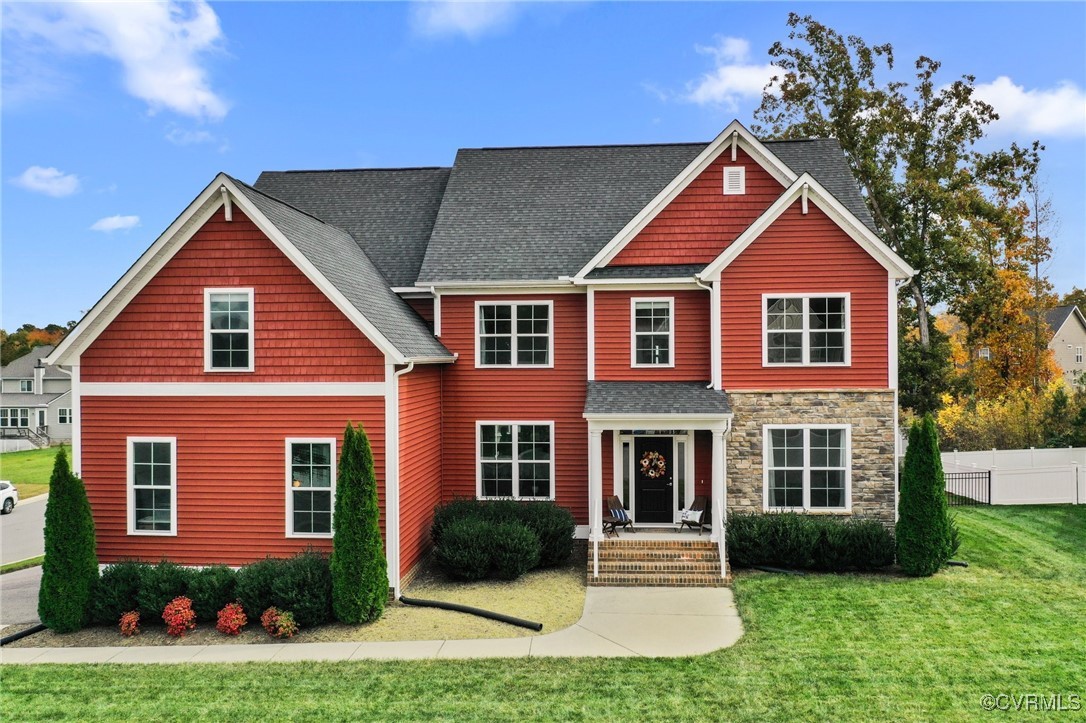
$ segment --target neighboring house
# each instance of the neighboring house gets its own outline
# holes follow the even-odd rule
[[[673,525],[695,495],[712,496],[712,540],[720,540],[723,512],[797,510],[894,522],[896,505],[897,288],[913,271],[879,239],[836,140],[761,142],[736,122],[709,144],[461,149],[452,167],[263,173],[253,187],[220,173],[62,342],[50,360],[73,366],[76,430],[73,456],[94,508],[99,560],[169,557],[183,563],[239,563],[314,547],[329,549],[337,461],[346,422],[361,423],[372,440],[391,585],[396,591],[427,549],[433,505],[458,497],[554,500],[574,512],[580,535],[601,540],[603,499],[620,494],[639,525]]]
[[[1063,373],[1063,377],[1069,386],[1076,390],[1082,390],[1086,381],[1083,376],[1086,372],[1086,361],[1084,361],[1084,350],[1086,350],[1086,318],[1076,305],[1065,305],[1046,312],[1045,319],[1052,336],[1047,347],[1052,350],[1056,361]]]
[[[37,346],[27,354],[0,368],[0,438],[26,438],[38,446],[69,441],[72,437],[73,404],[71,395],[72,381],[70,370],[42,361],[54,351],[54,345]]]

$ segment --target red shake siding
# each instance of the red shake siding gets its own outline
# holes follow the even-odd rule
[[[709,263],[781,194],[783,187],[743,150],[738,150],[736,161],[732,163],[730,149],[726,149],[633,239],[608,265],[612,266]],[[723,168],[742,165],[745,169],[746,186],[744,195],[723,195]]]
[[[441,500],[442,445],[441,434],[441,382],[442,368],[437,366],[421,366],[400,377],[399,389],[400,425],[400,572],[404,575],[415,566],[430,546],[429,532],[434,508]]]
[[[290,382],[323,381],[362,382],[384,380],[384,356],[239,209],[235,208],[232,222],[226,222],[220,209],[139,293],[81,356],[81,381],[88,382],[120,381],[129,382]],[[204,288],[254,288],[255,372],[204,372]],[[335,353],[314,353],[333,348]]]
[[[886,388],[888,384],[888,273],[811,201],[808,215],[802,216],[798,200],[722,272],[721,303],[723,385],[726,390],[820,388]],[[762,367],[762,293],[823,293],[850,292],[851,366],[785,367]]]
[[[709,295],[707,291],[655,291],[648,289],[642,292],[595,292],[595,347],[597,380],[676,381],[708,381],[711,377],[709,324],[710,320]],[[674,367],[631,367],[631,339],[632,309],[631,302],[632,298],[674,298]]]
[[[616,442],[616,435],[610,431],[604,431],[601,436],[601,461],[602,471],[601,475],[603,492],[603,501],[606,502],[606,498],[613,494],[614,486],[614,446]],[[623,503],[628,504],[627,500],[623,499]],[[623,497],[620,491],[618,496]]]
[[[409,298],[404,301],[432,327],[434,320],[434,300],[431,298]]]
[[[555,426],[554,454],[557,504],[571,509],[580,524],[587,524],[587,425],[583,417],[586,386],[585,297],[580,294],[565,293],[552,295],[466,296],[442,295],[442,341],[450,351],[459,354],[459,360],[445,370],[443,377],[443,499],[476,496],[476,421],[518,422],[553,421]],[[475,368],[475,304],[477,300],[489,302],[553,300],[554,368],[523,368],[503,369]]]
[[[98,559],[104,563],[132,556],[154,562],[164,557],[185,564],[243,564],[268,556],[287,556],[311,546],[326,551],[331,549],[331,538],[286,538],[286,437],[335,437],[337,463],[342,451],[342,434],[348,420],[364,426],[373,448],[382,518],[384,507],[384,397],[256,398],[197,397],[165,398],[84,397],[82,401],[82,474],[95,519]],[[127,438],[131,436],[177,437],[177,536],[127,535]]]

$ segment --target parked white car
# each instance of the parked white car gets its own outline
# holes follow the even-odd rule
[[[19,500],[17,489],[10,481],[0,480],[0,514],[10,514]]]

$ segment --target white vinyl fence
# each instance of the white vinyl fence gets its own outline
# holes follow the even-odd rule
[[[1061,448],[1055,449],[1002,450],[945,453],[941,454],[944,471],[948,475],[947,490],[953,494],[992,504],[1005,505],[1036,504],[1086,504],[1086,448]],[[985,490],[974,484],[964,487],[954,484],[955,474],[986,472],[990,483]]]

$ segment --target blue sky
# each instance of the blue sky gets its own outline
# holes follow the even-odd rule
[[[265,3],[240,2],[203,4],[3,4],[2,164],[2,325],[6,328],[79,319],[221,169],[251,183],[261,170],[450,165],[458,147],[689,141],[709,140],[734,118],[750,126],[770,60],[766,51],[775,39],[786,39],[788,10],[811,14],[841,32],[893,44],[902,78],[920,53],[941,60],[946,81],[969,72],[1003,117],[985,142],[993,147],[1039,139],[1047,146],[1042,172],[1058,218],[1049,276],[1060,292],[1086,283],[1086,3],[625,4]]]

